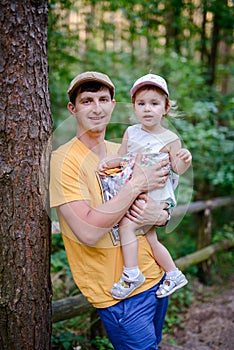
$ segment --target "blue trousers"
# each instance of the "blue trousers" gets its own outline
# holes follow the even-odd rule
[[[97,309],[97,310],[106,330],[108,336],[115,350],[158,350],[158,344],[160,343],[162,336],[162,331],[168,303],[168,297],[158,299],[155,294],[160,283],[146,291],[121,301],[110,307],[102,309]]]

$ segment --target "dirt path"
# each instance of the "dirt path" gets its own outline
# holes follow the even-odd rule
[[[234,277],[233,275],[229,285],[221,290],[221,287],[206,287],[199,285],[198,292],[194,301],[185,315],[184,314],[185,321],[183,330],[178,330],[173,338],[177,345],[171,345],[165,340],[160,343],[160,350],[234,350]]]

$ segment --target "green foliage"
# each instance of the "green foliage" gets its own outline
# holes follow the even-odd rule
[[[215,83],[211,86],[207,84],[211,68],[209,65],[213,38],[207,34],[201,39],[202,28],[193,20],[193,15],[199,15],[202,7],[206,5],[212,19],[208,26],[212,29],[214,15],[220,14],[219,21],[220,32],[219,39],[230,45],[233,39],[233,6],[228,6],[223,0],[203,2],[186,2],[179,0],[157,2],[126,0],[101,1],[49,0],[48,52],[51,105],[55,128],[54,135],[54,143],[55,147],[74,136],[75,122],[69,116],[66,106],[68,100],[66,91],[71,80],[75,75],[86,70],[96,70],[108,74],[115,84],[117,105],[111,122],[107,129],[107,138],[120,143],[124,131],[131,122],[133,115],[129,92],[134,81],[139,77],[150,72],[164,76],[168,82],[171,100],[176,100],[178,108],[178,118],[168,118],[168,125],[179,134],[184,145],[192,151],[193,163],[188,177],[182,175],[181,183],[187,183],[180,194],[180,202],[185,203],[195,199],[208,199],[219,196],[233,195],[234,185],[234,165],[233,158],[234,124],[233,120],[234,108],[233,92],[230,88],[234,70],[230,52],[218,55],[215,68],[216,78]],[[197,223],[195,215],[186,215],[170,234],[162,229],[158,230],[159,239],[168,247],[174,259],[184,256],[196,250]],[[54,295],[54,300],[79,293],[78,289],[74,284],[67,261],[62,240],[60,235],[53,235],[52,248],[51,267]],[[72,349],[82,343],[82,349],[89,349],[87,318],[78,318],[53,324],[53,349]],[[193,297],[189,285],[171,296],[164,333],[168,333],[177,325],[183,324],[180,318],[181,311],[186,309]],[[233,237],[233,225],[224,225],[232,214],[231,208],[216,210],[213,216],[213,241]],[[232,271],[233,251],[222,254],[218,254],[213,268],[216,275],[227,276]],[[86,28],[85,40],[81,40],[81,32],[79,27],[74,31],[69,24],[69,15],[72,11],[79,12],[83,19],[83,28]],[[111,349],[108,339],[97,337],[91,344],[98,349]],[[116,41],[116,28],[121,15],[123,26]],[[185,271],[192,277],[196,276],[197,268],[193,266]],[[223,263],[226,272],[220,269]],[[205,52],[200,52],[205,45]]]
[[[187,127],[187,135],[189,138],[187,144],[193,155],[193,166],[195,177],[194,181],[195,185],[195,189],[199,196],[204,199],[209,198],[227,193],[227,192],[232,193],[234,188],[234,176],[233,149],[234,133],[227,126],[216,126],[207,119],[204,121],[200,121],[195,125],[186,123]]]
[[[213,261],[212,268],[213,266],[213,282],[216,283],[220,283],[227,284],[229,280],[233,274],[233,270],[234,250],[232,249],[229,250],[224,252],[220,252],[216,255],[214,256]],[[231,223],[226,224],[221,228],[216,231],[212,239],[213,243],[218,242],[221,240],[227,239],[234,240],[234,221],[229,222]]]
[[[74,346],[78,341],[78,343],[83,340],[83,337],[74,334],[74,333],[71,329],[69,330],[64,329],[64,325],[59,326],[53,325],[52,342],[52,350],[73,350],[74,348],[73,344]]]
[[[101,350],[113,350],[114,348],[110,342],[108,338],[104,337],[101,337],[97,336],[94,340],[91,341],[91,344],[96,348],[94,349]]]
[[[157,228],[157,235],[161,243],[165,245],[169,250],[174,260],[187,255],[188,254],[193,253],[196,249],[196,225],[194,225],[194,229],[191,231],[191,226],[193,223],[193,217],[187,214],[183,219],[173,231],[169,233],[166,232],[167,229],[161,228]]]
[[[52,272],[57,272],[62,270],[60,269],[64,269],[64,273],[67,273],[68,271],[68,269],[66,267],[66,255],[64,249],[62,249],[52,254],[51,261],[51,268]]]
[[[166,315],[165,324],[164,328],[163,333],[167,334],[173,334],[174,330],[178,328],[183,328],[184,321],[183,316],[186,311],[191,303],[193,299],[192,286],[189,284],[182,288],[175,293],[172,294],[169,299],[169,305],[168,310]]]
[[[229,239],[234,240],[234,221],[229,222],[231,223],[225,224],[222,228],[222,229],[217,230],[217,231],[214,235],[212,239],[212,240],[214,243],[224,239]]]
[[[93,349],[102,350],[110,350],[114,349],[108,338],[104,336],[103,337],[97,336],[93,339],[90,340],[90,328],[91,324],[90,320],[89,313],[76,317],[69,320],[53,323],[52,338],[52,349],[57,350],[72,350],[76,349],[89,350]]]
[[[88,347],[89,342],[87,336],[89,330],[86,325],[89,325],[89,320],[87,320],[85,315],[85,317],[76,317],[70,320],[62,321],[53,324],[52,335],[52,350],[73,350],[77,348],[84,349],[90,349],[89,345]]]
[[[80,292],[76,286],[75,286],[67,259],[62,239],[60,234],[52,235],[52,244],[51,267],[51,276],[53,288],[53,299],[55,300],[64,298],[68,296],[72,296]]]

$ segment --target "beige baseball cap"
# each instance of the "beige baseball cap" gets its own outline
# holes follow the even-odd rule
[[[75,89],[82,84],[88,82],[99,82],[105,85],[110,88],[113,93],[113,97],[114,96],[115,90],[115,88],[109,77],[105,74],[98,72],[93,71],[89,71],[77,75],[71,82],[67,92],[69,96],[70,97],[71,97]]]
[[[134,85],[133,86],[130,91],[130,92],[132,99],[134,95],[138,89],[146,85],[150,85],[155,86],[159,88],[164,92],[165,92],[168,97],[169,95],[169,93],[165,79],[158,75],[152,74],[148,74],[144,76],[143,76],[135,81]]]

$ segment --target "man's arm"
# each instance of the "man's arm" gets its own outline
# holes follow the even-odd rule
[[[120,191],[117,195],[107,202],[96,208],[91,208],[89,202],[84,200],[70,202],[62,205],[57,208],[58,212],[61,213],[64,218],[77,238],[85,244],[93,246],[97,243],[99,239],[117,223],[118,223],[138,196],[143,192],[146,192],[156,188],[163,188],[165,185],[165,180],[168,174],[168,170],[162,170],[162,167],[166,165],[168,161],[164,161],[151,167],[139,166],[139,156],[138,158],[131,179]]]

